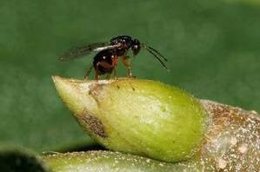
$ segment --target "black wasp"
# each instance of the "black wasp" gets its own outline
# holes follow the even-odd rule
[[[108,42],[104,42],[94,43],[87,45],[79,47],[74,48],[63,54],[59,59],[62,61],[73,59],[87,55],[92,52],[99,52],[95,56],[93,61],[93,65],[86,73],[85,77],[86,79],[94,66],[95,73],[95,79],[98,79],[100,75],[107,74],[111,74],[112,72],[116,73],[116,68],[118,61],[119,57],[121,58],[123,63],[126,67],[128,71],[128,77],[132,77],[131,66],[129,59],[129,56],[127,56],[128,51],[131,49],[134,57],[140,52],[141,48],[145,49],[155,57],[161,64],[165,69],[168,69],[164,62],[168,61],[162,54],[155,49],[141,42],[137,39],[133,39],[132,37],[125,35],[122,36],[118,36],[113,38]]]

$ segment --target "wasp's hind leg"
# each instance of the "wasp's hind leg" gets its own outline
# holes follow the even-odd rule
[[[117,79],[117,74],[116,65],[111,73],[107,73],[106,76],[107,81],[108,80],[112,78],[113,79]]]
[[[127,76],[131,78],[133,77],[134,79],[135,75],[134,77],[132,73],[131,62],[129,58],[131,57],[127,56],[123,56],[122,58],[122,62],[123,64],[127,69]]]
[[[95,80],[99,80],[99,75],[97,70],[95,68]]]
[[[90,74],[93,68],[92,64],[90,67],[89,66],[84,77],[85,80],[88,80]]]
[[[107,74],[105,78],[106,78],[106,80],[112,79],[111,78],[111,74],[109,74],[111,73]]]
[[[117,79],[117,66],[115,66],[112,72],[113,76],[113,79]]]

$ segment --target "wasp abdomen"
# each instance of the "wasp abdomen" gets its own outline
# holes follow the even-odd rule
[[[118,58],[112,50],[106,50],[98,52],[94,58],[93,65],[98,75],[100,75],[108,73],[112,73],[114,69],[117,64],[118,60]]]

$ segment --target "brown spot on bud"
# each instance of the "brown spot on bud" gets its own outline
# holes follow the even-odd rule
[[[79,120],[82,125],[85,126],[86,126],[87,130],[91,133],[89,134],[93,134],[104,138],[107,137],[107,132],[106,134],[105,129],[103,123],[102,124],[101,120],[85,111],[80,115],[81,120]]]

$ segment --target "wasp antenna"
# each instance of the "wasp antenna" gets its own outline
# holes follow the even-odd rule
[[[145,49],[154,56],[161,64],[168,72],[169,70],[168,68],[163,61],[159,58],[157,54],[156,54],[152,51],[149,49]]]
[[[148,46],[146,47],[155,53],[163,59],[163,60],[168,61],[168,59],[167,59],[157,50],[152,47]]]

